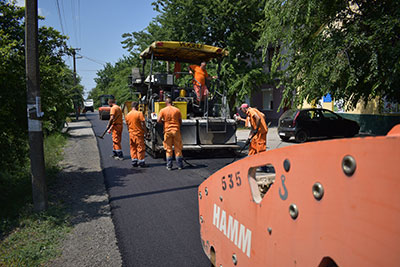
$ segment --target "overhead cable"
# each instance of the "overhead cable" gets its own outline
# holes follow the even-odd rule
[[[60,1],[56,0],[56,2],[58,13],[60,23],[61,27],[61,28],[63,35],[65,35],[64,31],[64,27],[63,26],[61,14],[59,2]]]
[[[79,53],[76,53],[80,56],[81,56],[86,59],[93,62],[101,65],[105,65],[105,62],[103,61],[98,60],[90,58]]]

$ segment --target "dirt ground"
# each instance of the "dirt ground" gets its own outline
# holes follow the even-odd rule
[[[62,247],[62,255],[47,265],[50,266],[121,266],[122,262],[120,253],[118,249],[114,226],[112,221],[108,197],[104,182],[96,140],[89,121],[81,116],[79,121],[69,123],[68,132],[70,137],[64,150],[64,159],[62,162],[62,170],[58,176],[56,184],[51,187],[50,192],[63,202],[68,209],[67,212],[71,214],[73,228],[64,241]]]

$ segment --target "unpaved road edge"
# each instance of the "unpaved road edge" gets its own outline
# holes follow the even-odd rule
[[[50,193],[53,194],[67,206],[67,211],[71,216],[71,220],[73,228],[62,243],[62,255],[48,264],[48,266],[121,266],[122,262],[120,253],[117,244],[114,226],[112,221],[108,195],[104,183],[104,179],[100,163],[99,153],[96,140],[90,122],[81,116],[79,121],[69,123],[69,128],[68,132],[70,137],[64,150],[64,159],[61,164],[62,170],[59,174],[56,183],[51,186]]]

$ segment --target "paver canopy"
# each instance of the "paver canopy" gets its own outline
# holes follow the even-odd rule
[[[154,56],[154,59],[158,60],[171,61],[190,63],[196,63],[198,64],[203,61],[207,62],[215,58],[221,58],[230,55],[228,51],[222,48],[207,45],[192,43],[172,41],[155,41],[139,55],[143,59],[150,59],[153,52]]]

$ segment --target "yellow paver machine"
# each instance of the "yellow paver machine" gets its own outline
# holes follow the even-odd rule
[[[143,60],[141,72],[137,67],[132,70],[132,86],[139,95],[140,108],[144,113],[147,127],[150,133],[146,140],[146,148],[154,158],[163,153],[163,132],[162,125],[156,123],[158,113],[165,105],[165,97],[171,97],[176,107],[180,109],[183,121],[181,129],[183,150],[235,150],[239,148],[236,138],[236,123],[230,116],[225,83],[218,78],[208,85],[207,89],[193,77],[189,71],[182,71],[182,66],[192,64],[199,65],[203,62],[208,62],[214,59],[218,63],[218,73],[222,59],[230,53],[224,49],[208,45],[171,41],[158,41],[153,43],[139,55]],[[209,91],[203,99],[199,100],[194,89],[194,85],[198,85],[200,89]],[[154,72],[156,64],[164,68],[166,72]],[[151,64],[147,76],[145,72],[145,65],[148,60]]]

